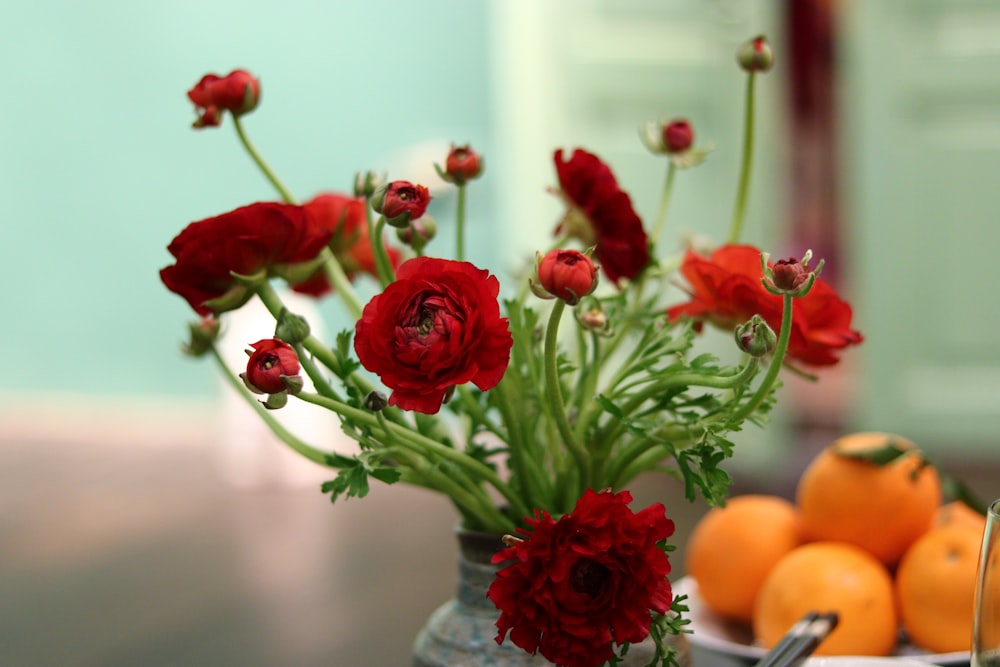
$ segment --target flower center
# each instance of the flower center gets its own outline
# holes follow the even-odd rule
[[[275,355],[266,355],[262,361],[261,366],[263,370],[269,370],[273,368],[278,362],[278,357]]]
[[[573,565],[570,575],[570,584],[574,591],[592,598],[601,593],[609,577],[609,572],[606,567],[590,559],[581,559]]]

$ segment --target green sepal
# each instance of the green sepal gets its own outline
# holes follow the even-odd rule
[[[269,410],[274,410],[282,408],[287,404],[288,398],[288,391],[283,391],[272,394],[270,394],[266,400],[260,402]]]
[[[898,445],[891,438],[888,443],[880,447],[862,450],[852,451],[845,451],[835,445],[834,452],[838,455],[847,458],[868,462],[878,466],[884,466],[889,464],[907,454],[917,451],[911,448],[905,448]]]

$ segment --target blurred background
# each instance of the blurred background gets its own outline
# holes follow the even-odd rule
[[[203,74],[245,67],[262,79],[262,105],[244,121],[252,140],[298,197],[350,189],[355,172],[369,168],[434,186],[439,254],[447,254],[453,196],[433,175],[451,143],[469,143],[487,158],[486,176],[471,189],[471,260],[503,276],[545,243],[560,214],[551,159],[554,148],[586,147],[609,161],[644,219],[654,214],[665,164],[644,151],[635,131],[643,122],[685,116],[694,123],[697,145],[716,145],[705,165],[679,174],[668,224],[681,235],[722,237],[731,208],[738,161],[743,81],[732,55],[743,39],[766,32],[778,57],[774,70],[759,79],[758,147],[747,237],[783,257],[811,248],[828,262],[825,273],[851,301],[866,342],[815,384],[789,379],[773,427],[737,434],[736,489],[790,493],[805,461],[836,435],[856,429],[895,431],[916,440],[931,458],[990,498],[1000,496],[1000,308],[987,289],[999,281],[996,173],[1000,167],[1000,8],[984,0],[783,0],[446,0],[138,2],[123,0],[4,2],[0,30],[0,200],[3,204],[0,267],[5,372],[0,377],[0,665],[331,665],[357,667],[409,664],[410,643],[429,612],[449,596],[455,577],[454,511],[439,497],[400,487],[376,487],[368,499],[331,507],[317,488],[329,475],[285,454],[224,388],[211,365],[179,354],[191,309],[162,286],[156,272],[171,261],[164,247],[189,222],[275,196],[240,148],[231,124],[195,132],[186,92]],[[704,508],[663,479],[643,479],[637,501],[663,500],[678,524],[679,545]],[[348,447],[329,420],[288,410],[282,417],[318,441]],[[235,358],[270,326],[248,310],[229,324]],[[334,301],[304,304],[333,332],[350,324]]]

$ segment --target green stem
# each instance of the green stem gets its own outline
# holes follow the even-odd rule
[[[754,412],[767,397],[776,381],[784,360],[788,347],[792,325],[793,313],[793,297],[789,294],[783,294],[783,312],[781,325],[776,346],[766,375],[751,398],[733,415],[731,419],[741,422]]]
[[[376,266],[376,271],[383,289],[395,280],[392,267],[384,241],[384,230],[386,223],[385,217],[380,215],[371,232],[371,240]]]
[[[296,200],[259,153],[250,141],[244,130],[240,117],[234,114],[231,114],[234,126],[241,142],[247,152],[268,180],[278,192],[283,201],[290,204],[295,204]]]
[[[456,259],[459,261],[464,261],[465,233],[466,183],[460,183],[457,187],[458,192],[457,201],[456,226]]]
[[[655,220],[651,236],[651,243],[656,246],[665,224],[669,201],[671,197],[676,170],[673,160],[668,158],[668,165],[665,182],[661,194],[659,208]]]
[[[730,230],[727,239],[729,243],[737,243],[740,238],[745,218],[753,156],[754,144],[754,93],[755,73],[751,71],[747,76],[744,125],[743,150],[739,183]]]
[[[213,357],[222,370],[222,374],[237,393],[241,395],[258,414],[263,421],[277,437],[294,451],[309,460],[327,467],[337,467],[331,464],[331,458],[328,453],[312,447],[286,429],[249,391],[234,373],[230,370],[213,344],[211,350]]]
[[[326,246],[320,254],[323,260],[323,266],[326,277],[345,306],[352,318],[356,320],[360,318],[363,310],[361,303],[348,276],[330,248]]]
[[[575,461],[582,479],[586,483],[590,483],[591,463],[586,450],[577,439],[567,416],[562,395],[557,365],[558,350],[557,339],[559,322],[566,305],[561,299],[557,299],[553,306],[546,331],[544,348],[545,370],[545,389],[543,400],[548,403],[560,436]]]

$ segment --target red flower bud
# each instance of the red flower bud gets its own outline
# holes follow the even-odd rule
[[[765,36],[760,35],[742,44],[737,53],[737,61],[743,70],[749,72],[766,72],[773,66],[774,58],[771,48]]]
[[[238,69],[223,77],[213,74],[206,75],[186,94],[196,106],[199,116],[193,125],[196,128],[217,126],[221,124],[222,111],[230,111],[235,117],[249,112],[257,107],[260,97],[260,87],[258,79],[244,70]]]
[[[394,181],[379,188],[374,194],[371,201],[372,209],[383,215],[389,224],[396,227],[406,227],[411,220],[419,219],[424,213],[431,198],[428,189],[421,185],[415,185],[407,181]]]
[[[575,250],[553,249],[539,262],[538,271],[539,282],[546,291],[574,306],[580,299],[593,291],[597,283],[597,267],[587,255]]]
[[[261,393],[274,394],[294,389],[296,384],[300,389],[301,383],[288,381],[293,378],[297,379],[300,368],[299,360],[295,351],[287,342],[273,338],[259,341],[251,345],[254,351],[250,354],[244,379],[248,387],[257,390]]]
[[[776,261],[772,268],[772,278],[775,287],[782,291],[791,292],[796,290],[808,279],[811,272],[798,260],[794,258],[790,258]]]
[[[662,129],[662,141],[666,149],[667,153],[677,153],[687,151],[692,146],[694,137],[693,129],[688,121],[682,119],[678,119],[665,124]]]
[[[458,184],[462,184],[479,176],[482,172],[484,165],[480,155],[466,145],[458,147],[453,146],[447,156],[444,174],[446,180]]]

